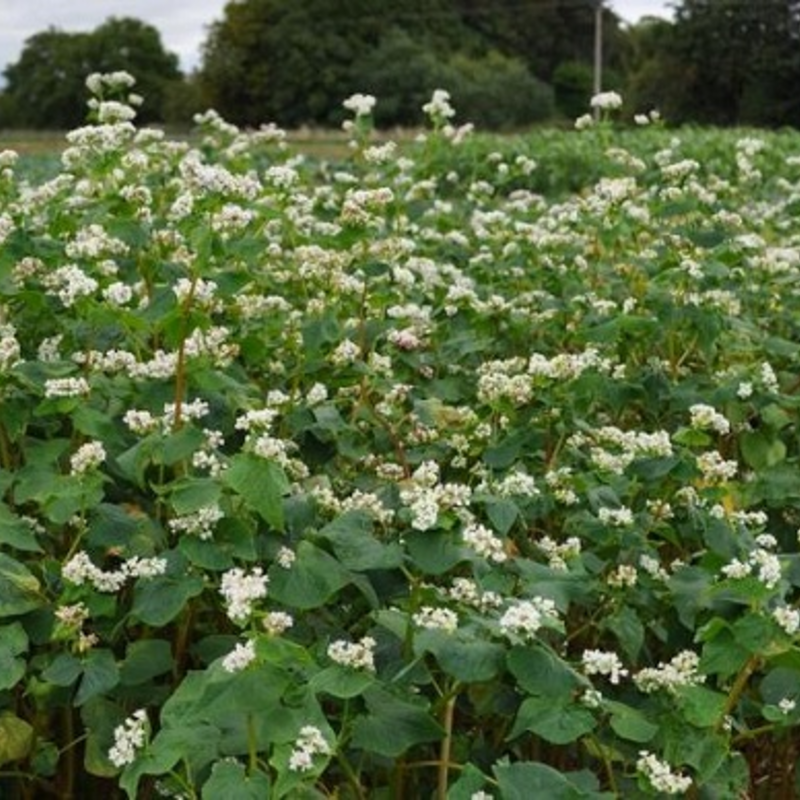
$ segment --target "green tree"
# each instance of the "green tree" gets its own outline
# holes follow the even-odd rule
[[[109,72],[116,70],[125,70],[136,78],[136,92],[144,97],[145,101],[139,112],[139,120],[145,122],[163,119],[163,105],[170,86],[182,80],[178,57],[164,48],[159,31],[153,26],[134,18],[121,18],[111,17],[91,33],[89,39],[90,60],[92,71]]]
[[[595,0],[531,0],[522,4],[517,0],[495,0],[490,4],[482,0],[454,0],[463,23],[479,33],[491,46],[508,55],[522,59],[537,78],[551,84],[558,67],[566,62],[592,65],[594,50],[595,24]],[[626,40],[618,17],[606,7],[603,15],[604,37],[604,66],[617,69],[623,56]]]
[[[676,33],[674,24],[656,17],[647,17],[628,30],[628,45],[623,70],[626,77],[623,90],[627,106],[635,112],[648,112],[656,108],[667,120],[674,120],[683,115],[685,85],[690,81],[691,64],[676,57],[674,42]]]
[[[552,90],[549,86],[533,76],[521,60],[503,55],[496,51],[491,51],[482,57],[472,57],[457,52],[450,60],[450,82],[445,84],[445,88],[449,88],[460,119],[472,122],[481,128],[504,129],[519,127],[552,117],[554,107]]]
[[[688,119],[720,124],[800,125],[800,96],[797,91],[800,80],[800,2],[796,0],[761,0],[751,3],[738,0],[684,0],[677,8],[671,52],[663,56],[663,63],[685,63],[685,78],[676,107],[677,122]]]
[[[85,78],[89,73],[122,70],[130,72],[137,80],[136,90],[147,99],[138,116],[144,122],[162,119],[162,104],[169,86],[181,80],[177,56],[164,50],[158,30],[136,19],[126,18],[111,18],[90,33],[68,33],[52,28],[34,35],[27,40],[18,61],[6,68],[6,103],[10,108],[11,119],[17,126],[58,129],[76,127],[86,120],[86,98]]]
[[[80,124],[86,117],[85,101],[87,97],[84,82],[87,73],[92,71],[89,60],[88,34],[70,34],[52,28],[34,35],[27,40],[18,61],[5,69],[6,85],[5,95],[12,110],[11,122],[21,127],[42,128],[68,128]]]
[[[479,38],[459,24],[459,18],[451,0],[396,0],[390,4],[377,4],[372,0],[307,0],[301,4],[291,0],[244,0],[227,4],[223,19],[213,25],[204,47],[202,79],[211,102],[223,116],[238,124],[257,124],[271,120],[290,127],[306,123],[337,124],[342,118],[340,102],[353,92],[369,90],[370,74],[362,66],[380,48],[425,54],[447,54],[458,47],[476,46]],[[411,48],[396,33],[400,30],[415,41]],[[406,65],[414,71],[427,71],[429,65]]]

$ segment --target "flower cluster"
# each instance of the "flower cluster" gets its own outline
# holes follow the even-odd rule
[[[62,567],[62,575],[65,580],[77,586],[89,583],[99,592],[114,593],[120,590],[130,578],[150,578],[165,574],[167,567],[167,559],[156,557],[147,558],[135,557],[126,560],[118,569],[107,571],[95,566],[86,552],[80,551],[69,559]]]
[[[621,678],[628,674],[628,670],[624,668],[619,656],[614,652],[591,649],[584,651],[581,657],[584,673],[589,676],[597,674],[607,676],[612,684],[618,684]]]
[[[697,685],[705,682],[705,675],[698,672],[699,656],[692,651],[687,650],[680,653],[667,663],[660,663],[658,667],[652,668],[644,668],[633,676],[634,682],[639,689],[646,693],[651,693],[660,689],[665,689],[673,694],[678,687]]]
[[[314,757],[319,755],[326,756],[331,754],[331,748],[318,727],[308,725],[302,727],[289,758],[289,770],[296,772],[306,772],[314,769]]]
[[[133,763],[137,756],[138,751],[146,745],[149,729],[149,724],[146,712],[143,708],[136,711],[121,724],[114,729],[114,743],[108,754],[109,759],[115,767],[121,768]]]
[[[501,632],[510,638],[519,637],[523,639],[533,639],[540,628],[549,622],[554,622],[558,620],[555,604],[552,600],[540,597],[535,597],[531,600],[525,600],[517,601],[504,612],[499,621]]]
[[[243,625],[253,613],[253,606],[256,601],[267,596],[268,578],[260,567],[255,567],[249,574],[240,568],[234,568],[224,573],[221,582],[220,591],[226,603],[226,611],[229,618],[238,625]]]
[[[232,651],[225,656],[222,661],[222,667],[226,672],[233,673],[238,672],[244,669],[256,659],[255,645],[255,641],[251,639],[244,643],[237,643]]]
[[[374,654],[376,643],[374,638],[367,636],[356,642],[348,642],[344,640],[338,640],[331,643],[326,650],[329,658],[338,664],[354,669],[360,669],[370,672],[375,671]]]
[[[692,785],[691,778],[674,771],[667,762],[659,760],[655,755],[647,751],[641,751],[636,764],[637,771],[643,776],[654,790],[670,795],[684,795]]]

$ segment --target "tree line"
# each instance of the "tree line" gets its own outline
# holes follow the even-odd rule
[[[418,125],[421,107],[434,88],[447,88],[460,118],[487,129],[513,129],[545,121],[570,120],[585,112],[592,93],[596,0],[394,0],[390,3],[356,0],[234,0],[209,28],[199,68],[189,76],[181,73],[176,56],[165,49],[158,29],[135,18],[111,18],[89,33],[69,33],[50,28],[27,39],[19,60],[5,68],[6,87],[0,96],[0,127],[69,128],[85,121],[85,76],[92,71],[128,70],[137,78],[137,92],[146,98],[139,117],[143,122],[188,123],[195,112],[213,107],[231,122],[252,127],[271,121],[284,127],[340,125],[343,99],[357,91],[376,95],[375,122],[382,127]],[[669,122],[800,127],[800,0],[677,0],[673,22],[650,17],[628,27],[610,9],[603,7],[603,87],[623,93],[629,113],[657,108]]]

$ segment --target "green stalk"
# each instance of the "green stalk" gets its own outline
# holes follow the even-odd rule
[[[761,657],[758,655],[752,655],[743,666],[737,676],[729,693],[724,707],[717,725],[717,731],[723,731],[726,720],[736,706],[745,690],[748,682],[753,673],[758,669],[761,663]]]
[[[454,712],[458,694],[455,689],[445,703],[442,722],[445,733],[440,746],[437,787],[437,800],[447,800],[449,779],[449,770],[452,747]]]

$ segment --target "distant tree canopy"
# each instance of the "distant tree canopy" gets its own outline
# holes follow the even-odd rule
[[[85,79],[89,73],[122,70],[130,72],[137,80],[136,91],[146,99],[138,117],[145,122],[163,119],[162,108],[171,85],[182,79],[177,56],[165,50],[158,30],[150,25],[133,18],[111,18],[90,33],[68,33],[52,28],[34,35],[27,40],[19,60],[5,69],[6,85],[3,110],[8,119],[0,120],[0,125],[54,129],[75,127],[85,122],[87,113]]]
[[[6,69],[7,88],[0,96],[0,127],[72,127],[86,120],[84,77],[92,71],[129,70],[137,79],[136,91],[145,98],[140,121],[188,121],[193,111],[211,106],[232,122],[250,126],[272,121],[289,128],[303,125],[338,126],[343,118],[342,100],[358,91],[376,95],[375,122],[382,127],[419,124],[422,106],[436,87],[449,90],[460,121],[477,123],[482,128],[509,129],[544,120],[572,120],[587,110],[593,84],[596,0],[311,0],[230,0],[204,41],[201,71],[183,81],[176,56],[164,49],[157,29],[133,18],[112,18],[90,33],[67,33],[51,28],[28,39],[19,61]],[[687,122],[800,127],[800,0],[675,0],[675,21],[647,18],[633,26],[624,26],[603,0],[603,88],[622,92],[627,114],[658,108],[669,123]]]
[[[673,123],[692,122],[726,125],[800,126],[800,0],[684,0],[676,6],[675,23],[644,22],[631,32],[632,60],[628,65],[629,97],[640,105],[658,106]]]
[[[552,75],[561,62],[581,60],[590,65],[593,56],[594,0],[493,0],[490,11],[478,0],[396,0],[381,5],[369,0],[236,0],[227,4],[223,19],[213,25],[205,45],[201,79],[211,103],[227,118],[246,125],[272,120],[288,126],[304,124],[339,124],[342,100],[353,92],[370,92],[377,95],[376,118],[379,124],[411,124],[419,122],[420,104],[437,86],[450,90],[460,118],[495,127],[522,125],[549,117],[553,111]],[[617,17],[606,11],[610,60],[621,37]]]

